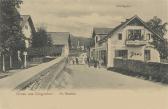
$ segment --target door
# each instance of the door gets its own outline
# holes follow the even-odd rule
[[[144,59],[145,61],[149,61],[151,59],[150,55],[150,53],[151,55],[150,50],[145,50],[144,53]]]

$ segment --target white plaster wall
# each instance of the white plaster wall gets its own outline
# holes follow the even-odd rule
[[[31,39],[32,35],[31,30],[31,28],[28,22],[27,21],[25,25],[22,29],[22,31],[25,37],[29,39]],[[27,48],[30,47],[30,44],[28,40],[25,40],[25,44],[27,45],[25,45]],[[26,27],[27,25],[27,29]]]
[[[127,34],[128,34],[127,31],[129,29],[140,29],[142,30],[142,34],[144,34],[144,40],[146,40],[146,36],[149,32],[151,35],[151,32],[150,32],[145,28],[142,26],[126,26],[126,27],[114,33],[111,37],[112,38],[109,38],[107,42],[108,42],[108,50],[107,54],[108,56],[107,67],[113,67],[113,60],[115,56],[115,50],[119,50],[123,49],[121,50],[125,49],[128,50],[128,59],[140,60],[144,60],[144,47],[140,46],[135,47],[135,46],[130,47],[126,46],[125,42],[126,44]],[[132,52],[140,53],[142,55],[136,55],[132,57],[130,57],[131,53]],[[121,33],[122,33],[122,40],[118,40],[118,34]],[[151,39],[146,42],[152,42],[153,40],[152,36]],[[155,58],[157,57],[158,59],[157,55]],[[153,55],[153,52],[152,53]]]
[[[30,46],[29,40],[25,40],[25,44],[26,48],[29,48]]]
[[[107,50],[108,50],[107,53],[107,68],[112,67],[113,67],[113,59],[115,55],[114,49],[115,50],[114,46],[113,46],[111,38],[110,38],[106,41],[108,41]]]
[[[25,25],[22,29],[23,33],[24,34],[26,38],[31,38],[31,28],[28,22],[27,21]],[[27,25],[27,30],[26,28]]]
[[[67,56],[69,55],[69,49],[68,45],[65,45],[62,50],[62,55]]]
[[[151,58],[152,59],[148,61],[150,62],[160,62],[160,55],[158,51],[154,48],[150,47],[144,49],[146,50],[150,50]]]
[[[140,60],[144,61],[144,46],[140,46],[136,47],[127,47],[128,49],[128,59],[136,60]],[[133,55],[132,56],[132,54],[133,54]]]

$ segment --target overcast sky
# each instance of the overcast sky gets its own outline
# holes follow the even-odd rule
[[[157,16],[163,20],[164,22],[168,22],[168,0],[22,0],[25,2],[24,3],[21,7],[21,14],[30,15],[32,15],[31,16],[36,27],[42,25],[46,26],[48,31],[57,32],[61,32],[66,31],[78,36],[83,36],[87,37],[91,36],[92,28],[95,27],[114,27],[127,18],[129,18],[136,14],[140,17],[145,21],[146,21],[153,17],[153,16]]]

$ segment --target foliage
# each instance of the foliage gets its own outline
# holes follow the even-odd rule
[[[160,57],[160,58],[165,59],[163,58],[167,58],[168,54],[168,50],[167,52],[168,48],[167,44],[168,44],[166,40],[159,40],[155,38],[154,39],[154,40],[151,44],[155,46],[155,48],[159,51]]]
[[[156,16],[155,16],[147,22],[147,24],[149,27],[150,28],[156,32],[159,36],[161,36],[162,39],[161,40],[157,38],[154,38],[154,39],[153,43],[152,43],[159,52],[161,57],[162,58],[166,58],[168,55],[168,51],[167,53],[168,48],[167,44],[168,44],[166,39],[164,39],[164,35],[168,32],[167,31],[166,27],[168,23],[167,22],[163,23],[161,19]]]
[[[0,3],[0,45],[2,49],[1,50],[6,53],[6,52],[11,51],[15,51],[20,49],[24,49],[23,41],[22,37],[24,36],[22,32],[22,27],[21,29],[20,23],[21,19],[20,14],[17,9],[20,5],[23,2],[20,0],[1,0]]]
[[[166,33],[167,31],[166,27],[168,24],[167,22],[163,23],[162,24],[162,20],[156,16],[155,16],[147,22],[147,24],[150,28],[163,37]]]
[[[35,33],[33,38],[32,41],[32,46],[36,48],[37,47],[41,47],[52,46],[52,41],[50,37],[49,37],[45,28],[41,27],[39,28],[38,28],[36,33]]]

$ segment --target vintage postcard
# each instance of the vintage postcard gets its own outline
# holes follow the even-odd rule
[[[0,109],[87,109],[168,109],[168,0],[0,0]]]

